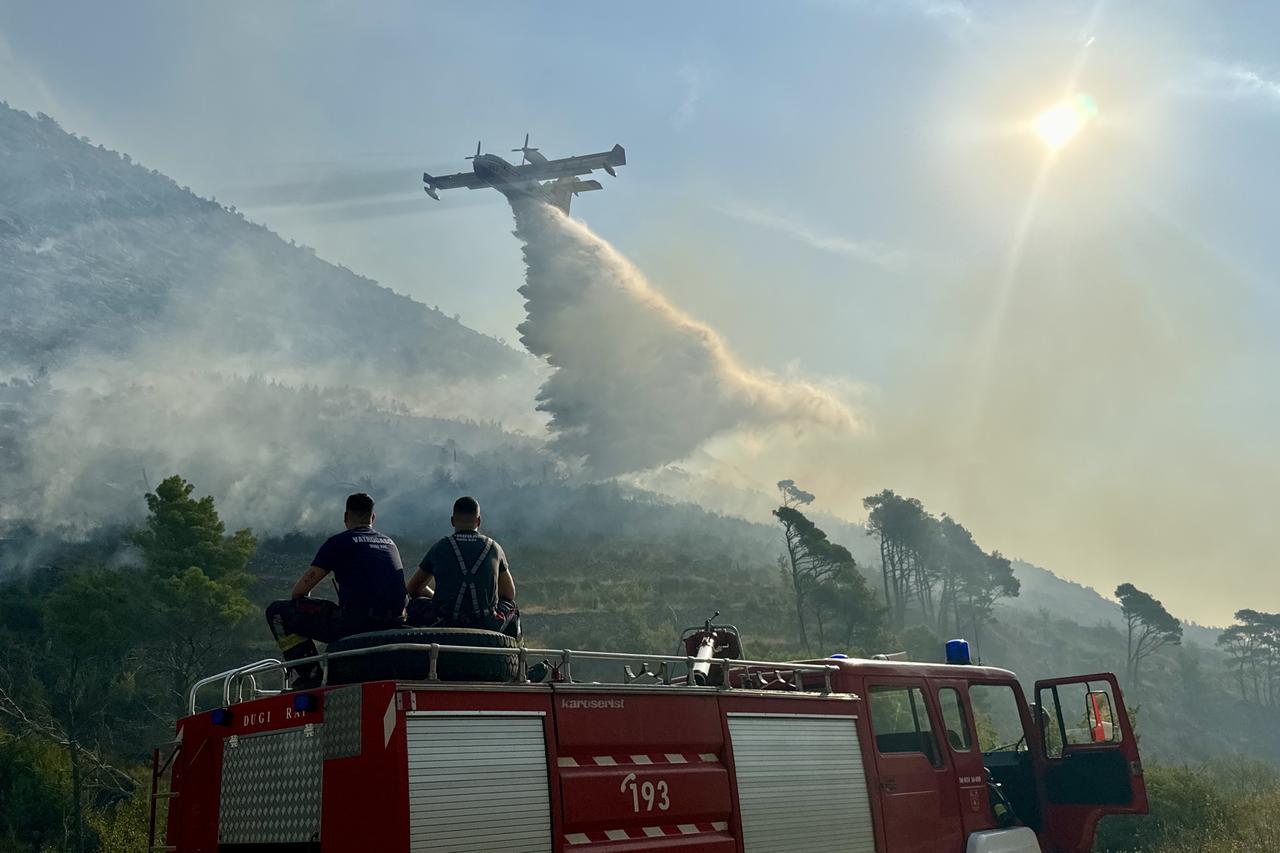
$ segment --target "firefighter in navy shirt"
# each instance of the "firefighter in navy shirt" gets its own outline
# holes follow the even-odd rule
[[[344,520],[345,530],[324,542],[309,568],[295,584],[290,599],[274,601],[267,609],[268,622],[286,661],[317,655],[315,640],[327,643],[352,634],[397,627],[404,622],[405,586],[402,561],[396,545],[390,538],[374,529],[373,499],[366,493],[355,493],[347,498]],[[293,670],[293,688],[307,688],[320,684],[321,670],[317,663]],[[336,578],[339,602],[308,598],[310,593],[330,572]]]
[[[480,532],[481,517],[478,503],[473,497],[465,496],[455,501],[450,522],[454,529],[453,534],[440,540],[426,553],[406,587],[410,600],[407,610],[407,623],[416,627],[449,627],[482,628],[519,636],[519,614],[515,604],[515,587],[505,553],[496,541]]]

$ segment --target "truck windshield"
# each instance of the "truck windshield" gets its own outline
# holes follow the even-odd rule
[[[981,751],[985,754],[1005,752],[1023,752],[1027,750],[1027,741],[1015,693],[1010,685],[972,684],[969,688],[969,694],[972,704],[976,731]]]

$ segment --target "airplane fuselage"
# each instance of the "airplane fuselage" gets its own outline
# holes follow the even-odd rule
[[[519,169],[499,156],[491,154],[480,154],[473,159],[473,171],[481,181],[500,192],[511,201],[520,198],[532,198],[559,208],[567,214],[570,201],[569,195],[563,192],[558,193],[552,188],[556,186],[555,180],[545,183],[538,180],[521,179]],[[600,184],[592,182],[593,186],[598,188]]]
[[[473,159],[473,171],[479,179],[489,186],[509,196],[513,193],[525,195],[533,194],[539,186],[537,181],[520,180],[518,169],[501,157],[491,154],[482,154]]]

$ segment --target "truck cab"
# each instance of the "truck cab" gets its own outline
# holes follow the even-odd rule
[[[433,853],[536,853],[632,853],[674,850],[708,853],[1087,853],[1102,815],[1146,813],[1147,801],[1136,741],[1115,677],[1105,673],[1039,682],[1030,702],[1013,673],[996,667],[835,657],[801,662],[774,662],[694,655],[667,656],[585,651],[453,647],[433,641],[428,645],[396,644],[398,661],[421,664],[399,677],[376,665],[376,680],[351,679],[296,693],[263,685],[285,666],[270,659],[211,676],[191,688],[189,715],[177,722],[175,741],[155,754],[153,793],[155,803],[152,850],[182,853]],[[502,682],[441,681],[444,656],[515,655],[517,678]],[[614,683],[573,679],[588,664],[622,670]],[[555,664],[549,680],[530,684],[524,663],[544,657]],[[380,651],[374,647],[344,651],[348,676],[360,672],[351,662]],[[201,697],[220,685],[221,702],[202,709]],[[741,645],[725,643],[711,645],[741,656]]]
[[[1098,821],[1106,814],[1146,814],[1147,795],[1134,734],[1114,675],[1104,673],[1037,682],[1034,703],[1028,701],[1014,673],[993,667],[859,660],[841,664],[835,688],[863,697],[864,713],[858,718],[871,760],[867,779],[877,790],[872,799],[887,852],[904,853],[949,850],[974,852],[969,840],[1020,828],[1023,835],[1033,834],[1044,853],[1083,853],[1090,850]]]

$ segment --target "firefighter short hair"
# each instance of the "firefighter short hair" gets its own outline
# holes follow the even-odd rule
[[[479,515],[480,509],[478,502],[474,497],[468,496],[464,496],[459,498],[454,502],[452,511],[454,516],[470,517]]]
[[[346,501],[346,511],[353,516],[357,518],[371,518],[373,513],[374,501],[372,497],[366,493],[362,492],[350,494]]]

